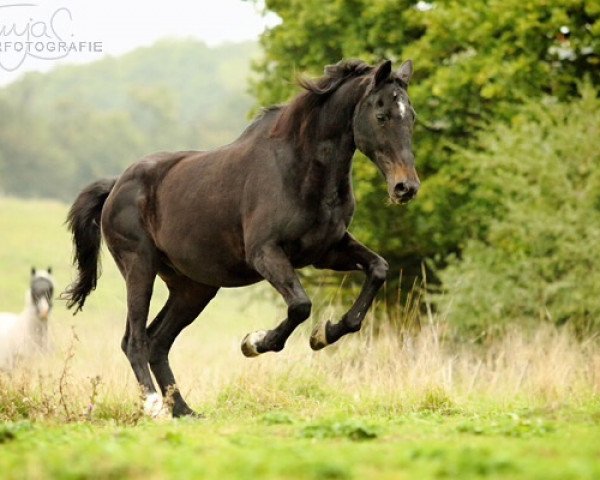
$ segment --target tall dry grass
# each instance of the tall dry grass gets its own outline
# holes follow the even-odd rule
[[[389,313],[381,306],[369,315],[360,334],[349,336],[320,352],[312,353],[307,340],[312,326],[304,325],[294,334],[283,352],[246,360],[240,352],[239,343],[248,331],[272,327],[285,316],[284,306],[279,296],[265,297],[267,287],[258,285],[238,290],[223,289],[199,319],[180,336],[173,348],[172,363],[182,391],[193,406],[210,414],[254,412],[277,408],[294,410],[309,415],[330,410],[365,411],[380,409],[395,411],[425,408],[466,408],[478,402],[501,403],[526,402],[542,406],[585,401],[600,391],[600,347],[597,339],[577,340],[566,331],[544,325],[533,332],[515,329],[482,345],[454,341],[443,314],[428,313],[421,319],[417,288],[396,312]],[[10,374],[0,373],[0,421],[22,418],[57,420],[113,419],[129,423],[139,419],[139,394],[131,369],[120,348],[125,316],[125,287],[108,253],[103,253],[103,274],[97,289],[87,302],[85,311],[75,318],[57,301],[50,321],[50,333],[55,343],[52,355],[27,362]],[[52,202],[0,199],[0,231],[11,232],[0,241],[0,306],[2,310],[20,311],[31,264],[54,265],[57,292],[65,288],[74,272],[70,265],[71,240],[62,225],[68,206]],[[334,293],[332,301],[319,306],[316,317],[338,319],[344,309],[338,305],[340,296]],[[151,311],[156,313],[165,301],[166,293],[158,281]],[[44,232],[44,242],[31,242],[31,224]],[[312,296],[326,295],[322,292],[311,292]]]
[[[361,334],[350,336],[320,352],[313,353],[307,344],[311,326],[306,325],[293,335],[283,352],[246,360],[240,352],[239,341],[246,331],[233,331],[230,325],[221,329],[207,323],[184,334],[173,348],[172,363],[182,391],[192,405],[216,415],[223,413],[252,414],[276,409],[293,410],[305,416],[333,411],[371,412],[382,409],[393,412],[421,409],[453,410],[487,402],[497,406],[519,403],[543,407],[584,402],[600,393],[600,345],[596,339],[578,340],[566,330],[544,325],[533,332],[514,329],[485,345],[455,342],[441,319],[425,318],[422,327],[399,330],[397,324],[416,325],[418,312],[413,308],[404,308],[403,317],[380,324],[385,312],[376,310],[368,318]],[[49,357],[36,359],[11,373],[0,373],[0,421],[24,418],[64,421],[110,419],[122,422],[135,422],[141,417],[139,393],[128,363],[119,348],[120,326],[107,324],[80,325],[72,331],[54,331],[55,353]],[[340,310],[330,305],[322,310],[322,318],[337,318]]]

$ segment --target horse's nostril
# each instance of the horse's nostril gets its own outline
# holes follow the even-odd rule
[[[394,188],[394,192],[396,196],[401,197],[407,194],[409,190],[409,187],[406,182],[400,182],[396,184]]]
[[[403,201],[407,201],[413,198],[416,194],[419,188],[419,184],[411,181],[407,181],[403,182],[400,182],[395,185],[394,190],[394,195]]]

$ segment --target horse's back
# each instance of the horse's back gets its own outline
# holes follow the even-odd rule
[[[160,152],[145,156],[126,169],[117,182],[116,187],[128,182],[135,181],[148,188],[154,188],[170,172],[173,167],[186,158],[200,156],[203,152],[198,151],[179,151],[175,152]]]
[[[188,155],[192,155],[199,152],[161,152],[144,157],[127,168],[118,179],[107,198],[102,213],[102,225],[105,233],[119,231],[126,236],[128,228],[140,223],[147,224],[149,220],[155,217],[156,191],[163,179],[175,165]]]

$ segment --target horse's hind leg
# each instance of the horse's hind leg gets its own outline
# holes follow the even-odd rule
[[[155,245],[148,232],[144,216],[147,212],[148,207],[144,192],[144,186],[137,178],[131,177],[119,183],[108,198],[102,212],[102,228],[106,243],[126,283],[127,295],[127,318],[125,334],[121,346],[129,361],[146,398],[144,406],[145,413],[155,417],[163,411],[161,397],[156,392],[149,366],[149,343],[146,331],[150,303],[155,279],[158,272],[159,256]]]
[[[242,342],[241,350],[246,357],[253,357],[268,351],[278,351],[282,350],[288,338],[297,326],[307,319],[310,315],[311,307],[311,302],[302,286],[290,261],[279,247],[267,245],[255,252],[250,259],[253,266],[282,296],[288,306],[287,318],[280,323],[276,328],[266,331],[259,331],[248,334]]]
[[[194,415],[193,410],[188,406],[177,387],[174,375],[169,363],[168,354],[176,338],[183,329],[192,323],[215,295],[218,289],[183,279],[179,279],[175,282],[169,281],[170,294],[167,302],[156,318],[150,325],[147,330],[150,341],[150,366],[164,397],[170,395],[173,402],[173,416],[178,417],[186,415]]]
[[[128,253],[119,257],[118,264],[126,280],[127,294],[127,317],[126,332],[121,345],[131,365],[137,380],[142,388],[146,398],[144,407],[145,413],[154,416],[158,415],[162,407],[162,403],[156,392],[149,368],[149,344],[146,330],[149,308],[156,272],[153,260],[137,253]]]

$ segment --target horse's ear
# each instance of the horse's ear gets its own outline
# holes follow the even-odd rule
[[[412,60],[409,59],[403,63],[398,71],[398,75],[403,82],[407,85],[409,84],[413,74],[413,64]]]
[[[391,73],[392,67],[391,69],[392,63],[390,60],[385,60],[382,64],[378,66],[374,74],[373,84],[375,89],[383,84],[389,77]]]
[[[32,277],[35,276],[36,270],[35,266],[32,266],[31,269],[31,275]]]

